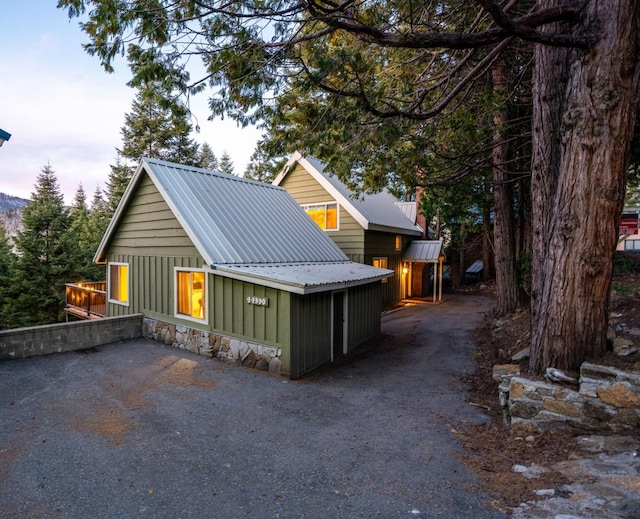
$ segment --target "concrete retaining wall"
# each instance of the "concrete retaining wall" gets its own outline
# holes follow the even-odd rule
[[[80,350],[115,342],[142,337],[142,314],[131,315],[91,320],[70,322],[0,331],[0,359],[15,359],[61,352]]]
[[[190,328],[185,326],[172,324],[144,317],[143,326],[143,336],[169,346],[187,350],[208,357],[214,357],[247,367],[277,374],[281,374],[281,358],[282,352],[280,348],[255,343],[209,332]]]
[[[562,429],[577,433],[604,431],[615,432],[639,430],[640,424],[640,373],[624,371],[609,367],[586,363],[581,366],[578,390],[547,382],[530,380],[517,376],[512,377],[508,383],[508,393],[500,396],[506,412],[506,417],[512,428],[527,430]]]

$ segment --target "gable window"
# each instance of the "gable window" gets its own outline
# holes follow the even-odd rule
[[[388,258],[386,257],[375,257],[377,258],[373,258],[373,266],[377,268],[381,268],[386,269],[388,268]],[[386,283],[388,279],[389,278],[383,278],[381,283]]]
[[[396,235],[395,238],[395,250],[397,251],[401,251],[402,249],[402,238],[400,235]]]
[[[206,305],[207,295],[207,285],[206,272],[195,270],[184,270],[176,269],[176,316],[196,320],[207,321]]]
[[[305,211],[316,223],[323,230],[338,230],[338,203],[323,203],[321,204],[315,204],[303,205],[302,207]]]
[[[128,264],[122,263],[109,263],[108,276],[108,298],[109,302],[125,305],[128,305],[129,299],[129,276],[128,272],[129,268]]]

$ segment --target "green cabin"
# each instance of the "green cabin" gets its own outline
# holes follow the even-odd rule
[[[314,222],[283,188],[234,176],[143,157],[112,219],[94,259],[107,265],[107,316],[144,313],[144,335],[166,344],[296,378],[332,361],[380,332],[380,311],[383,283],[394,271],[352,262]]]
[[[429,231],[425,221],[418,223],[417,202],[400,202],[387,191],[357,196],[334,175],[330,174],[323,163],[311,157],[304,157],[296,151],[290,158],[279,175],[274,179],[273,184],[284,188],[317,224],[352,261],[392,270],[394,275],[382,283],[382,307],[386,308],[407,297],[424,297],[429,291],[429,269],[424,267],[434,263],[434,276],[441,263],[442,244],[440,240],[424,240]],[[421,247],[411,246],[418,242]],[[411,256],[405,255],[411,249]]]

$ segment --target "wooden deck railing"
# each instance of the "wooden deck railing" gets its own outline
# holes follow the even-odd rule
[[[82,283],[70,283],[66,284],[66,305],[65,309],[67,316],[71,315],[83,319],[96,319],[106,317],[106,282],[84,282]]]

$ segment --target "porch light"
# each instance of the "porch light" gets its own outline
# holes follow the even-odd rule
[[[404,267],[402,270],[402,274],[405,275],[408,273],[408,268]]]
[[[0,130],[0,148],[4,142],[9,140],[11,136],[9,133],[1,129]]]

